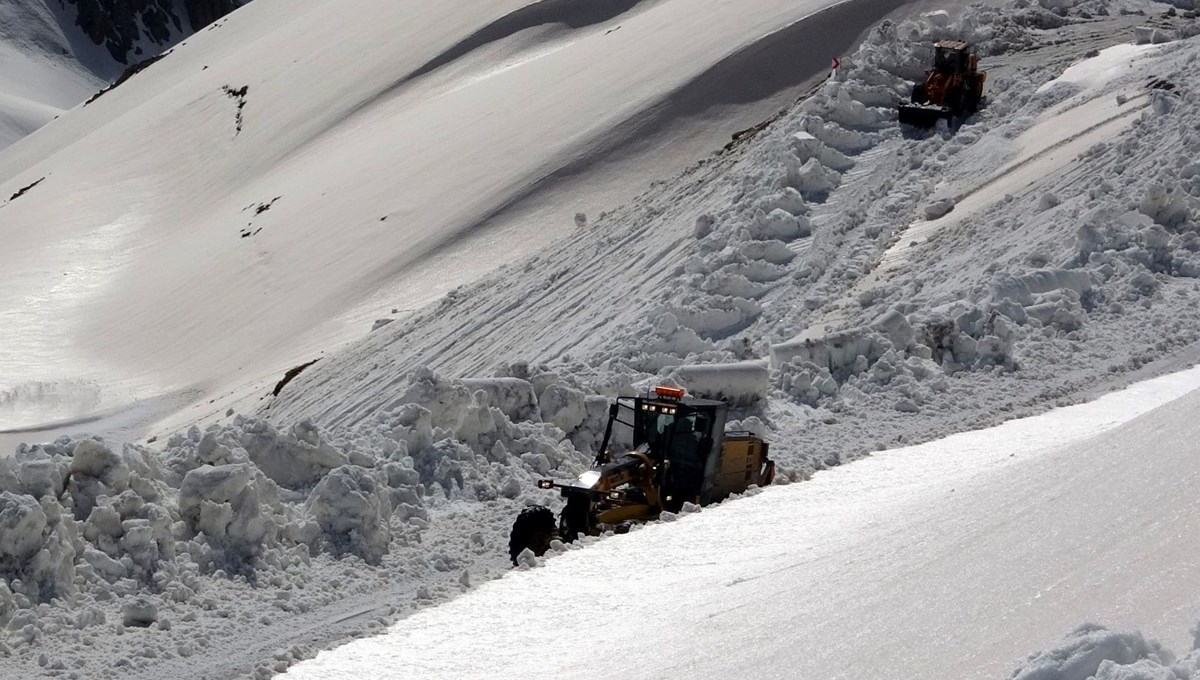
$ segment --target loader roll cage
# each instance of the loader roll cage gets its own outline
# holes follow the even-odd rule
[[[966,53],[961,51],[946,47],[938,46],[936,51],[934,67],[937,71],[945,73],[954,73],[966,70]]]
[[[675,398],[654,396],[650,397],[622,397],[610,406],[610,414],[603,441],[595,461],[595,467],[599,468],[612,462],[612,449],[644,454],[655,462],[659,487],[670,502],[698,497],[702,489],[710,485],[718,469],[728,407],[724,402],[689,397]],[[614,426],[622,426],[623,430],[614,431]],[[621,440],[619,445],[614,443],[615,438]]]
[[[935,45],[934,70],[945,74],[964,73],[970,70],[970,60],[974,50],[965,41],[941,41]]]
[[[606,429],[594,466],[569,483],[544,478],[536,483],[541,490],[557,489],[565,500],[555,528],[553,513],[543,505],[528,506],[515,520],[509,543],[510,557],[515,565],[522,550],[531,549],[536,556],[544,554],[555,536],[568,543],[583,535],[598,536],[610,530],[621,533],[636,523],[658,519],[662,512],[679,512],[687,502],[702,506],[721,501],[756,485],[769,485],[775,477],[775,464],[768,458],[769,444],[747,431],[725,431],[729,406],[724,402],[689,397],[679,388],[659,385],[650,396],[619,398],[611,404]]]

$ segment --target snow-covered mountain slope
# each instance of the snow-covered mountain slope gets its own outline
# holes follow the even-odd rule
[[[238,0],[109,0],[102,2],[71,0],[0,0],[0,150],[4,149],[95,94],[122,75],[130,67],[150,58],[243,4]]]
[[[901,3],[831,2],[628,0],[617,2],[487,0],[464,11],[455,5],[371,0],[338,3],[267,0],[253,3],[211,26],[123,85],[0,156],[0,188],[9,199],[0,208],[1,262],[6,284],[0,294],[0,424],[9,429],[84,418],[135,402],[197,389],[203,400],[270,378],[339,340],[362,335],[377,316],[418,306],[573,229],[576,212],[594,213],[721,144],[743,121],[757,122],[790,91],[822,70],[870,24]]]
[[[1197,360],[1197,197],[1194,21],[1158,6],[1094,0],[1048,8],[1022,2],[878,25],[835,77],[753,135],[558,239],[530,238],[519,247],[537,250],[415,312],[406,312],[272,390],[279,373],[219,363],[234,376],[214,381],[200,404],[177,415],[186,432],[162,427],[153,448],[76,435],[0,458],[0,530],[21,540],[0,544],[0,672],[68,672],[141,678],[267,677],[324,648],[366,634],[508,570],[505,546],[512,518],[525,504],[561,502],[533,484],[538,477],[571,478],[588,466],[604,426],[607,396],[666,380],[734,401],[736,424],[769,438],[782,486],[879,449],[898,447],[1067,404]],[[3,309],[9,321],[42,320],[10,335],[27,344],[5,371],[48,365],[73,378],[26,382],[5,397],[8,413],[76,415],[164,389],[158,372],[120,372],[83,361],[96,355],[48,343],[47,337],[128,338],[150,366],[175,358],[182,372],[212,368],[194,355],[167,357],[169,348],[272,332],[287,312],[170,287],[179,275],[211,294],[233,280],[300,310],[322,276],[384,254],[359,251],[401,236],[339,221],[314,198],[310,215],[283,211],[296,186],[310,197],[335,186],[365,202],[336,204],[350,216],[393,211],[398,194],[374,174],[350,188],[340,180],[379,170],[384,147],[350,148],[354,133],[390,129],[373,115],[413,116],[444,98],[490,91],[492,79],[560,75],[546,64],[620,35],[668,3],[639,3],[611,33],[604,22],[553,33],[559,49],[494,74],[497,53],[516,60],[530,34],[491,44],[404,86],[433,97],[405,109],[405,89],[357,114],[337,108],[364,95],[317,66],[354,70],[379,88],[400,78],[368,55],[291,55],[305,66],[277,70],[292,88],[317,76],[340,91],[316,90],[325,109],[295,113],[283,129],[256,122],[255,93],[284,97],[283,84],[203,79],[283,54],[285,44],[257,45],[248,27],[276,10],[259,0],[133,79],[0,156],[0,166],[39,163],[26,149],[44,142],[77,191],[31,201],[60,175],[25,176],[0,216],[55,212],[38,233],[15,231],[28,260],[2,252],[18,270],[64,280],[38,297],[34,279],[13,277],[21,306]],[[989,107],[960,127],[914,134],[896,126],[894,105],[928,61],[930,40],[953,35],[979,44],[989,72]],[[101,329],[102,316],[44,314],[60,307],[106,314],[134,273],[162,299],[193,300],[160,318],[133,301],[137,324]],[[525,159],[476,156],[468,169],[439,157],[429,167],[520,185]],[[72,427],[106,433],[121,418],[132,433],[172,404],[148,403]],[[317,220],[336,226],[352,248],[314,237],[326,269],[288,269],[314,262],[280,232],[322,235]],[[202,229],[221,222],[224,209],[259,225],[227,252]],[[468,275],[449,255],[420,262],[440,286]],[[288,24],[297,34],[330,23],[321,6],[309,5]],[[450,244],[483,260],[510,256],[465,237]],[[108,174],[85,174],[92,153],[129,160]],[[486,201],[460,186],[451,203],[420,206],[445,212]],[[165,148],[131,145],[128,115]],[[209,41],[230,48],[230,64],[205,64]],[[461,16],[443,49],[479,29]],[[401,309],[403,297],[380,283],[378,303]],[[173,63],[195,69],[179,86],[165,82]],[[222,145],[184,146],[204,134],[227,135]],[[241,270],[225,267],[228,252],[246,256]],[[1137,49],[1120,44],[1156,38],[1169,43]],[[239,201],[231,208],[207,199],[228,193]],[[423,14],[434,26],[447,19],[434,7]],[[247,398],[221,384],[261,388]],[[999,182],[1006,192],[970,205]],[[1087,136],[1095,141],[1078,155],[1070,144]],[[796,336],[818,323],[822,332],[799,343]],[[176,253],[162,230],[192,249]],[[160,400],[195,400],[169,389]],[[105,228],[79,236],[93,218]],[[139,214],[168,216],[139,226]],[[1092,78],[1116,63],[1115,78]],[[8,433],[42,440],[46,431]]]
[[[1006,677],[1028,650],[1049,646],[1083,620],[1123,627],[1140,627],[1178,649],[1192,647],[1188,629],[1200,611],[1193,537],[1200,533],[1200,507],[1193,487],[1200,478],[1199,370],[1193,369],[1107,396],[1095,402],[878,456],[817,475],[809,482],[758,494],[555,556],[538,569],[513,572],[445,605],[413,615],[379,636],[354,642],[289,669],[288,678],[334,680],[342,678],[589,678],[597,676],[598,650],[619,650],[621,672],[636,678],[798,677],[838,679],[953,678],[965,680]],[[1025,678],[1089,678],[1104,656],[1100,653],[1088,672],[1075,675],[1030,674]]]
[[[1186,134],[1178,125],[1189,95],[1146,87],[1160,77],[1183,83],[1191,44],[1116,49],[1127,58],[1118,77],[1085,87],[1064,80],[1048,86],[1066,67],[1130,37],[1144,15],[1080,21],[1052,31],[1024,28],[1019,15],[986,14],[950,26],[884,27],[872,35],[863,51],[843,61],[843,73],[738,151],[705,162],[522,262],[453,292],[441,303],[390,324],[306,370],[259,413],[284,424],[309,418],[326,427],[356,427],[392,409],[413,368],[427,365],[449,376],[511,375],[510,363],[524,376],[547,372],[587,393],[615,395],[652,376],[673,380],[678,365],[772,359],[768,415],[805,431],[781,447],[812,465],[1081,398],[1105,383],[1119,384],[1145,365],[1171,356],[1200,337],[1192,302],[1191,176],[1185,159],[1133,153],[1132,149],[1187,147]],[[954,133],[908,136],[895,125],[891,105],[909,85],[896,74],[920,74],[915,40],[957,33],[989,49],[991,106]],[[964,203],[946,217],[942,233],[926,233],[925,207],[957,197]],[[1181,202],[1164,227],[1155,223],[1159,193]],[[1103,245],[1080,241],[1080,230],[1121,234]],[[1178,107],[1164,118],[1152,104]],[[1157,255],[1148,255],[1143,240],[1150,237]]]
[[[104,86],[104,81],[70,54],[69,43],[49,5],[40,1],[4,0],[0,5],[0,149],[4,149],[79,103]]]

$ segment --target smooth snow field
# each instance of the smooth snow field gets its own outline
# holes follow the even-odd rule
[[[372,319],[405,313],[574,229],[576,212],[595,215],[718,148],[737,130],[760,121],[828,67],[831,57],[851,46],[868,26],[904,2],[625,0],[606,2],[485,0],[466,13],[454,4],[380,0],[337,2],[257,0],[174,48],[166,58],[106,95],[24,139],[0,157],[0,212],[0,271],[0,430],[36,429],[158,400],[159,412],[141,415],[143,427],[190,404],[273,383],[288,368],[369,331]],[[184,425],[202,414],[188,411],[172,425]],[[190,390],[182,404],[166,397]]]
[[[1195,542],[1200,533],[1200,425],[1193,416],[1200,404],[1200,368],[1132,386],[1091,403],[895,451],[817,475],[810,482],[766,492],[559,555],[537,569],[513,572],[447,604],[400,621],[385,635],[359,640],[291,668],[289,678],[593,678],[618,649],[619,671],[626,678],[879,678],[1004,678],[1028,651],[1049,645],[1082,621],[1141,628],[1172,646],[1191,641],[1185,632],[1200,610]]]

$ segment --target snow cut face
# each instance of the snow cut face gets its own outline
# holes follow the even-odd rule
[[[1070,66],[1058,77],[1041,85],[1036,92],[1043,93],[1061,84],[1073,84],[1083,89],[1094,90],[1100,89],[1115,79],[1125,76],[1142,61],[1152,57],[1161,51],[1160,46],[1125,43],[1101,50],[1097,55]]]

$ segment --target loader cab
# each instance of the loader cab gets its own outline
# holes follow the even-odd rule
[[[968,44],[962,41],[940,41],[935,47],[934,70],[947,74],[965,73],[971,70],[970,63],[972,56]]]
[[[626,426],[628,433],[617,432],[617,441],[627,436],[631,437],[630,448],[648,454],[657,463],[663,505],[668,510],[677,511],[684,502],[702,502],[719,468],[728,408],[725,402],[686,397],[682,391],[671,388],[659,388],[650,396],[619,400],[614,409],[613,422]]]

